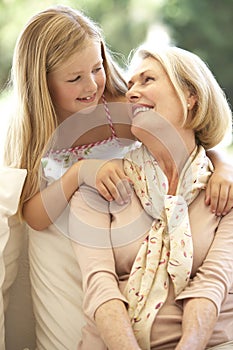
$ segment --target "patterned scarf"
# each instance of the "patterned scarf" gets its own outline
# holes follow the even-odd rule
[[[138,149],[130,152],[124,157],[124,170],[133,182],[135,191],[145,211],[155,219],[148,235],[141,245],[133,265],[125,291],[129,304],[128,310],[135,336],[143,350],[150,349],[150,334],[152,325],[157,313],[167,299],[169,284],[169,275],[173,284],[176,297],[184,289],[188,282],[192,267],[193,252],[192,239],[189,221],[188,206],[197,196],[201,189],[205,188],[208,179],[211,174],[212,166],[202,146],[196,148],[186,163],[179,178],[176,195],[168,195],[168,180],[156,161],[146,148],[143,146]]]

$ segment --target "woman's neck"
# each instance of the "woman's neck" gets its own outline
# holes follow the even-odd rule
[[[148,148],[151,153],[155,158],[161,168],[166,176],[168,180],[169,186],[169,194],[175,195],[180,174],[185,164],[196,146],[194,134],[191,130],[183,129],[182,128],[180,137],[171,138],[163,142],[162,140],[158,140],[152,144]]]

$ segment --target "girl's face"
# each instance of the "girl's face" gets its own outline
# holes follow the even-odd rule
[[[105,89],[106,78],[101,53],[101,47],[99,42],[90,42],[85,48],[71,56],[68,60],[57,69],[49,73],[47,77],[49,91],[57,114],[60,123],[73,114],[89,107],[96,107]]]

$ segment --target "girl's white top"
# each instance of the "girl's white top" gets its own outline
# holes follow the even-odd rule
[[[89,144],[79,146],[75,147],[67,148],[60,150],[55,150],[51,149],[47,152],[46,156],[42,158],[42,168],[43,176],[46,180],[47,184],[51,183],[56,180],[60,178],[67,170],[71,165],[78,161],[82,159],[106,159],[123,158],[125,154],[131,150],[140,146],[140,142],[132,140],[120,139],[117,137],[110,114],[107,104],[103,97],[103,101],[105,109],[106,117],[111,130],[111,136],[107,139]]]

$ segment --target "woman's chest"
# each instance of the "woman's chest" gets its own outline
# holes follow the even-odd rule
[[[194,274],[198,268],[203,262],[213,241],[218,224],[220,219],[210,212],[210,208],[205,205],[204,200],[204,190],[193,203],[189,207],[189,217],[192,236],[193,250],[193,263],[192,274]],[[127,279],[142,243],[149,233],[149,229],[145,234],[143,234],[137,239],[130,243],[114,249],[115,261],[116,265],[116,269],[120,279]],[[147,227],[149,226],[149,222],[147,217],[141,220],[147,220]],[[153,222],[153,218],[151,218],[151,225]],[[161,245],[161,252],[163,248]]]

